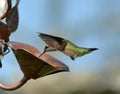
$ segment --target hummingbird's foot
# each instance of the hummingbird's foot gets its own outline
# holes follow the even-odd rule
[[[47,45],[46,45],[43,51],[39,56],[39,57],[43,55],[43,54],[47,52],[58,51],[54,48],[50,47]]]
[[[39,56],[39,57],[42,56],[46,51],[47,53],[47,49],[50,47],[47,45],[46,45],[43,51]]]
[[[72,56],[69,57],[73,60],[74,60],[76,59]]]

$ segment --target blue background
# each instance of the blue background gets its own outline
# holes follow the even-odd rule
[[[29,1],[21,0],[19,6],[19,26],[16,32],[11,35],[10,40],[12,41],[16,41],[26,43],[34,46],[41,51],[42,51],[45,45],[45,43],[38,36],[37,32],[40,32],[58,36],[62,37],[71,41],[77,45],[83,47],[99,48],[100,49],[96,51],[82,57],[78,58],[74,61],[73,61],[67,56],[59,52],[48,53],[63,62],[70,67],[70,73],[63,73],[59,74],[55,75],[50,79],[49,77],[50,76],[42,78],[44,81],[43,85],[46,81],[46,78],[49,83],[49,80],[54,82],[55,78],[59,78],[59,76],[65,78],[63,77],[67,75],[68,79],[67,80],[71,81],[75,80],[79,82],[82,79],[83,82],[87,82],[88,80],[91,84],[98,84],[96,85],[105,86],[101,89],[97,89],[98,91],[103,89],[104,87],[107,88],[113,89],[117,91],[118,90],[119,91],[120,82],[119,77],[120,79],[120,74],[119,70],[120,64],[120,42],[119,44],[120,38],[120,1],[118,0],[33,0]],[[3,62],[3,66],[0,70],[0,76],[1,74],[0,80],[1,82],[9,84],[13,84],[15,82],[19,80],[22,75],[21,71],[14,56],[12,52],[7,55],[6,55],[2,61]],[[38,81],[37,79],[35,86],[31,87],[36,94],[40,94],[37,92],[41,88],[42,91],[42,88],[36,85],[40,79]],[[23,92],[28,93],[28,88],[30,88],[27,84],[24,89],[24,87],[18,91],[10,93],[12,94],[18,92]],[[88,83],[86,83],[84,87],[89,87]],[[60,91],[64,91],[61,84],[61,87],[57,87],[62,89]],[[33,94],[31,89],[28,94]],[[89,79],[95,79],[94,83]],[[56,80],[56,82],[58,81],[59,84],[61,80]],[[68,77],[74,77],[74,79],[70,78]],[[61,94],[59,90],[57,92]],[[78,78],[82,78],[77,80],[77,79]],[[73,84],[71,83],[70,87]],[[46,87],[48,89],[46,84],[45,88]],[[107,81],[104,79],[108,79]],[[41,94],[45,94],[47,93],[43,93]],[[103,81],[103,83],[100,82]],[[38,83],[41,84],[41,82]],[[5,93],[8,94],[8,92]],[[15,2],[14,0],[13,3]],[[29,84],[30,86],[30,81]],[[111,83],[113,84],[108,84]]]

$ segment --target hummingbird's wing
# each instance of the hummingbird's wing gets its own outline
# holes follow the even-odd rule
[[[67,44],[67,42],[62,38],[50,35],[41,33],[38,35],[45,41],[48,46],[56,49],[61,51],[64,50],[64,49]]]
[[[16,4],[11,10],[9,14],[6,19],[7,26],[11,29],[11,32],[15,32],[18,27],[19,16],[18,13],[18,8],[19,0],[17,0]]]

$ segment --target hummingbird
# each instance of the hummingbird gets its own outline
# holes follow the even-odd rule
[[[39,33],[39,36],[42,37],[40,38],[44,40],[47,45],[45,46],[44,50],[41,55],[45,53],[46,52],[54,51],[58,51],[62,52],[66,55],[68,56],[73,60],[75,60],[75,58],[80,57],[87,54],[92,52],[93,51],[98,50],[98,48],[90,48],[80,47],[76,45],[70,41],[66,39],[59,37],[46,34],[42,33]]]

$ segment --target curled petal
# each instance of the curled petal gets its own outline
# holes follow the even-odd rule
[[[19,82],[14,85],[10,86],[7,86],[0,83],[0,89],[6,90],[10,91],[15,90],[23,86],[29,79],[25,76],[19,81]]]
[[[42,53],[39,51],[34,47],[23,43],[15,42],[10,41],[9,44],[9,45],[13,51],[16,57],[16,59],[17,59],[21,69],[24,74],[25,75],[30,78],[35,79],[45,76],[56,73],[60,72],[69,71],[69,70],[68,66],[63,63],[60,61],[54,58],[53,57],[46,54],[44,54],[40,57],[38,56]]]

